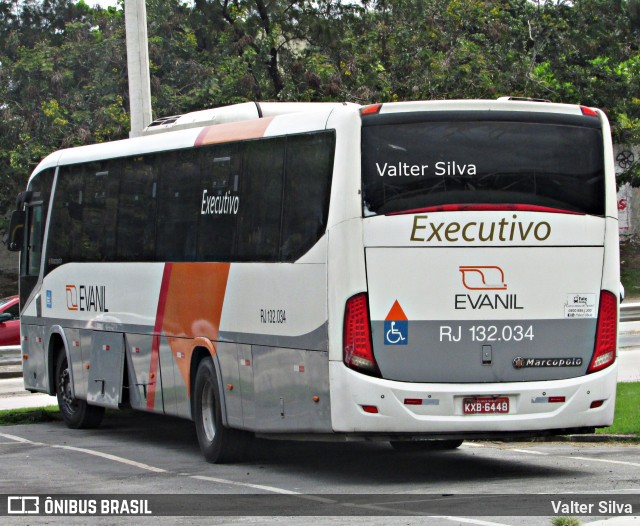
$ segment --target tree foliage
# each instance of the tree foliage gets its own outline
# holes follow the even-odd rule
[[[187,5],[180,0],[147,0],[153,107],[155,117],[250,100],[315,101],[351,101],[360,102],[481,97],[515,95],[602,107],[610,117],[615,142],[640,144],[640,0],[366,0],[344,3],[338,0],[195,0]],[[106,9],[71,0],[0,0],[0,210],[6,210],[38,161],[51,152],[61,148],[127,137],[129,124],[123,7]],[[640,180],[637,166],[623,176],[629,180]]]

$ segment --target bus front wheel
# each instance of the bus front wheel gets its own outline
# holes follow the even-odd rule
[[[68,427],[75,429],[85,429],[98,427],[100,424],[104,415],[104,408],[90,405],[85,401],[74,398],[72,394],[72,390],[71,379],[67,357],[64,351],[60,351],[57,357],[55,375],[57,400],[64,421]]]
[[[225,427],[222,421],[222,409],[219,386],[212,359],[208,356],[200,362],[197,369],[195,381],[194,397],[194,417],[199,445],[206,460],[211,463],[222,463],[242,460],[249,440],[250,435],[246,432]]]

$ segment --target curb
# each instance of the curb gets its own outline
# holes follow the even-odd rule
[[[640,436],[632,435],[618,435],[601,433],[601,434],[569,435],[562,435],[551,437],[543,437],[533,441],[548,442],[586,443],[601,443],[620,442],[628,444],[640,444]]]
[[[0,379],[18,378],[22,377],[22,365],[20,361],[13,363],[11,363],[0,366]]]
[[[494,439],[483,440],[481,439],[470,439],[469,442],[492,442],[508,444],[523,443],[537,444],[548,443],[584,443],[619,444],[621,443],[633,445],[640,445],[640,435],[619,434],[594,433],[590,434],[560,435],[514,438],[508,438],[504,440]]]

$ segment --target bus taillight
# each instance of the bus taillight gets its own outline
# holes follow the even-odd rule
[[[362,116],[367,115],[371,115],[378,114],[382,108],[382,104],[380,103],[376,103],[366,106],[364,106],[360,111],[360,112]]]
[[[599,310],[596,334],[595,350],[587,373],[591,373],[601,370],[609,366],[615,361],[617,342],[617,298],[613,293],[606,291],[601,291]]]
[[[593,109],[585,106],[580,106],[581,111],[583,115],[588,116],[598,117],[598,113]]]
[[[343,336],[343,358],[345,365],[350,368],[372,375],[379,376],[379,371],[373,355],[367,298],[366,293],[360,293],[348,299],[345,308]]]

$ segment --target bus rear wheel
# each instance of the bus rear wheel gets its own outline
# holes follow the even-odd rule
[[[397,452],[413,452],[440,451],[453,450],[458,448],[463,442],[463,440],[456,440],[453,439],[449,440],[433,440],[411,441],[391,441],[390,444]]]
[[[57,400],[63,419],[68,427],[75,429],[85,429],[99,427],[105,412],[104,407],[92,406],[85,401],[74,398],[72,394],[71,376],[70,375],[67,357],[64,351],[60,351],[57,357],[55,375]]]
[[[196,374],[194,393],[194,419],[200,448],[206,460],[211,463],[223,463],[241,461],[244,457],[251,435],[246,432],[225,427],[222,421],[222,409],[219,386],[212,359],[208,356],[199,363]]]

